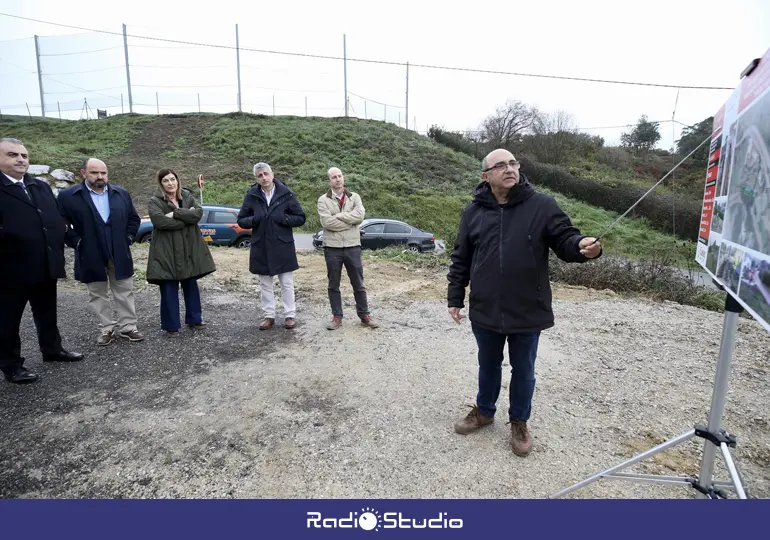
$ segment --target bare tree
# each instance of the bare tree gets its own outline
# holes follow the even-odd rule
[[[559,110],[553,113],[538,113],[534,121],[532,128],[533,133],[537,135],[552,133],[566,132],[573,133],[577,133],[577,121],[573,115],[563,110]]]
[[[527,105],[517,100],[508,100],[504,106],[498,107],[494,113],[486,118],[482,123],[481,128],[483,138],[493,147],[501,147],[508,148],[524,133],[531,128],[539,114],[536,108]]]

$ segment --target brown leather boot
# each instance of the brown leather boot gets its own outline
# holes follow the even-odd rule
[[[334,316],[330,323],[327,325],[327,329],[331,330],[335,330],[341,327],[342,323],[342,317],[336,316]]]
[[[512,450],[515,455],[522,457],[526,457],[531,452],[533,444],[533,440],[526,421],[511,420],[512,446]]]
[[[272,318],[265,318],[263,322],[260,324],[259,329],[262,330],[267,330],[272,328],[274,324],[274,319]]]
[[[457,433],[465,435],[475,431],[482,427],[491,424],[495,418],[485,416],[481,413],[477,405],[473,405],[471,410],[466,417],[454,424],[454,428]]]

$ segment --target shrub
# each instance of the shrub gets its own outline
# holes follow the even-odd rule
[[[668,300],[682,304],[695,306],[714,311],[722,311],[724,304],[724,293],[697,284],[672,264],[673,261],[665,257],[656,257],[647,261],[635,261],[609,256],[603,256],[598,260],[580,264],[565,263],[551,254],[550,261],[551,280],[600,290],[609,289],[618,293],[631,294],[640,294],[658,300]]]
[[[631,183],[617,180],[614,186],[609,186],[591,179],[576,177],[557,166],[537,164],[522,158],[522,171],[533,184],[544,186],[565,195],[602,208],[622,214],[637,202],[649,190]],[[673,233],[682,238],[696,240],[700,226],[701,204],[693,199],[675,194],[662,194],[653,192],[646,196],[628,216],[647,218],[651,226],[664,232]]]
[[[621,170],[625,170],[629,168],[631,164],[631,156],[626,149],[619,147],[603,147],[597,153],[596,158],[599,163]]]

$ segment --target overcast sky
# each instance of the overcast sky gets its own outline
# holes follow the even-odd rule
[[[4,2],[0,12],[120,33],[125,22],[129,34],[233,46],[238,22],[241,47],[300,53],[343,56],[343,34],[347,35],[347,56],[353,58],[514,72],[696,86],[734,87],[744,66],[770,48],[770,1],[736,0],[729,9],[724,1],[514,1],[459,3],[451,9],[448,2],[337,2],[247,2],[227,0],[199,4],[141,0],[129,2],[28,0],[16,3]],[[546,111],[564,110],[572,114],[583,129],[633,123],[644,113],[652,120],[671,120],[677,96],[675,88],[656,88],[450,71],[412,67],[409,72],[409,123],[423,133],[433,123],[452,130],[476,129],[483,118],[508,99],[518,99]],[[41,63],[47,115],[58,117],[57,102],[66,117],[79,118],[85,97],[92,109],[109,107],[111,113],[129,110],[122,38],[0,16],[0,110],[22,115],[28,102],[34,116],[41,114],[33,35],[40,35]],[[157,96],[161,112],[196,111],[199,97],[202,109],[217,112],[237,110],[236,59],[235,50],[187,47],[129,37],[129,55],[135,112],[155,113]],[[242,110],[266,114],[283,114],[304,115],[306,97],[310,115],[336,116],[344,113],[343,62],[241,51]],[[347,79],[353,115],[405,123],[406,68],[347,61]],[[682,90],[676,106],[676,120],[690,125],[714,114],[731,92],[724,90]],[[662,123],[660,148],[669,148],[682,126]],[[589,130],[617,145],[622,128]]]

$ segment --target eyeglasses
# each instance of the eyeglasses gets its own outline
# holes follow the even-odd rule
[[[514,169],[518,169],[521,163],[514,159],[510,161],[506,162],[500,162],[486,169],[481,171],[485,173],[491,171],[491,170],[502,171],[506,170],[509,165]]]

